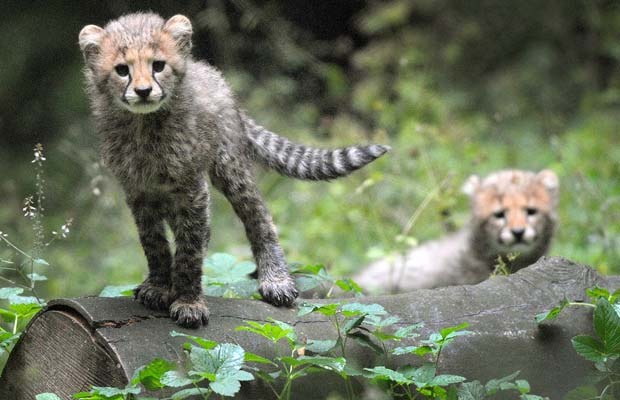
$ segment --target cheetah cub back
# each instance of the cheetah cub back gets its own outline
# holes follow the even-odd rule
[[[257,163],[297,179],[326,180],[344,176],[383,155],[389,147],[378,145],[354,146],[331,150],[311,148],[290,141],[260,126],[237,107],[233,94],[219,71],[204,62],[194,60],[191,55],[192,25],[187,17],[178,15],[166,20],[153,13],[137,13],[123,16],[102,27],[89,24],[79,33],[79,44],[84,57],[86,82],[96,129],[101,138],[102,160],[120,182],[135,220],[149,269],[148,277],[135,291],[135,298],[149,308],[169,311],[171,317],[181,326],[196,327],[207,323],[209,312],[202,294],[201,280],[202,262],[210,236],[208,176],[212,184],[223,193],[244,225],[257,266],[259,290],[265,301],[275,305],[291,305],[298,293],[288,268],[272,218],[254,182],[253,171]],[[173,255],[164,231],[167,224],[174,235],[176,251]]]
[[[408,251],[403,255],[396,255],[372,263],[352,278],[364,288],[373,292],[401,292],[415,289],[479,283],[489,277],[500,259],[512,273],[531,264],[547,252],[552,239],[557,219],[556,213],[559,191],[559,181],[554,171],[544,170],[537,173],[520,170],[503,170],[491,174],[483,179],[475,175],[470,177],[464,185],[462,190],[470,197],[471,211],[470,221],[460,230],[437,240],[425,243]]]

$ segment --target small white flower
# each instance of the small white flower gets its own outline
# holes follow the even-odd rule
[[[39,142],[34,148],[34,159],[30,162],[33,163],[43,161],[47,160],[46,159],[43,154],[43,147]]]

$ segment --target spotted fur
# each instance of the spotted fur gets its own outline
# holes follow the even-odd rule
[[[537,173],[519,170],[503,170],[492,174],[484,179],[474,176],[470,177],[462,189],[471,197],[471,220],[464,228],[443,238],[425,243],[401,255],[397,255],[372,263],[352,278],[362,286],[374,291],[399,292],[415,289],[465,284],[475,284],[488,278],[495,268],[500,258],[512,272],[532,264],[548,251],[557,220],[556,211],[559,193],[559,183],[556,174],[548,169]]]
[[[208,310],[202,296],[200,279],[202,260],[210,237],[208,175],[213,185],[225,195],[244,224],[258,268],[259,290],[265,300],[275,305],[291,305],[298,294],[289,273],[272,218],[259,193],[252,174],[255,161],[268,166],[283,174],[302,179],[321,180],[343,176],[367,164],[387,151],[385,145],[356,146],[333,150],[315,149],[296,144],[261,127],[239,110],[232,93],[219,71],[203,62],[196,61],[190,56],[192,27],[187,17],[178,15],[166,20],[152,13],[138,13],[124,16],[107,24],[104,28],[89,24],[80,31],[79,42],[86,63],[85,76],[96,128],[102,139],[102,159],[122,185],[137,226],[149,269],[148,278],[135,290],[135,297],[149,308],[169,310],[171,317],[183,326],[196,327],[207,322]],[[169,225],[175,237],[176,249],[173,256],[165,235],[165,224]]]

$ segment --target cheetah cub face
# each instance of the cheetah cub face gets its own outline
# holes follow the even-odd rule
[[[470,196],[473,218],[473,222],[478,230],[479,246],[487,253],[488,259],[515,253],[525,258],[544,249],[548,246],[555,225],[559,186],[558,178],[553,171],[545,170],[538,173],[519,170],[507,170],[494,173],[483,179],[472,175],[462,189]]]
[[[79,35],[79,43],[85,58],[88,73],[95,77],[97,88],[108,96],[110,100],[121,108],[135,114],[144,114],[154,112],[165,106],[168,99],[174,95],[175,87],[185,73],[186,59],[190,52],[192,29],[190,21],[185,16],[177,15],[164,22],[144,17],[144,21],[126,20],[122,18],[111,22],[103,28],[95,25],[89,25],[83,28]]]

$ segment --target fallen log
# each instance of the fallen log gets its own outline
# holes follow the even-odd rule
[[[422,338],[445,327],[467,322],[472,335],[460,337],[442,352],[439,364],[440,372],[460,375],[485,382],[520,370],[519,379],[528,380],[534,393],[557,399],[580,384],[585,375],[593,370],[592,364],[575,353],[569,340],[577,334],[592,334],[592,312],[584,307],[566,310],[555,320],[540,326],[534,321],[534,316],[555,306],[563,299],[586,300],[585,290],[596,285],[614,290],[620,287],[620,277],[600,275],[591,268],[560,258],[542,258],[539,262],[510,276],[495,277],[478,285],[421,290],[399,295],[362,298],[359,302],[380,304],[391,314],[400,316],[402,326],[423,322]],[[68,400],[75,393],[96,386],[125,386],[136,369],[157,357],[181,362],[183,338],[169,336],[173,330],[203,337],[219,342],[237,343],[248,351],[270,358],[274,356],[273,347],[262,338],[248,332],[234,330],[246,320],[267,322],[270,317],[294,325],[299,336],[311,339],[334,339],[336,334],[330,322],[323,315],[310,314],[299,318],[295,309],[276,308],[259,301],[216,298],[207,298],[211,314],[208,326],[195,330],[184,330],[175,325],[165,313],[151,312],[130,298],[84,298],[54,300],[33,319],[16,345],[0,378],[0,399],[31,400],[38,393],[53,392]],[[332,373],[303,377],[294,385],[293,398],[323,399],[333,392],[344,392],[341,378]],[[349,341],[346,360],[363,368],[384,363],[371,350]],[[245,382],[236,398],[247,399],[273,398],[273,393],[258,381]],[[408,363],[419,364],[420,358],[411,356],[393,357],[392,369]],[[337,298],[311,302],[337,302]]]

